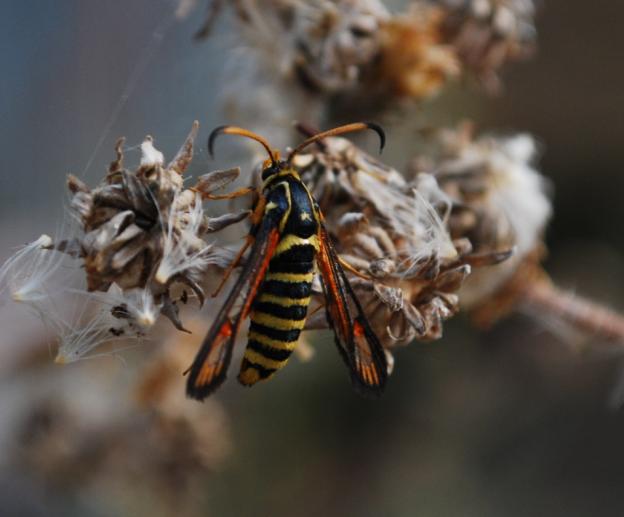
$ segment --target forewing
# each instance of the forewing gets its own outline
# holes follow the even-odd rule
[[[279,239],[279,233],[277,227],[278,218],[265,216],[255,236],[255,240],[250,252],[249,257],[241,273],[217,316],[189,370],[189,377],[187,383],[187,396],[201,401],[219,387],[226,378],[227,371],[232,355],[233,346],[243,320],[248,314],[252,302],[258,288],[263,279],[276,246]],[[243,303],[243,307],[233,323],[230,314],[238,296],[248,283],[249,285]]]
[[[334,331],[337,346],[351,373],[353,383],[357,390],[365,395],[380,395],[383,391],[387,377],[387,363],[385,354],[378,339],[372,330],[341,266],[335,251],[325,228],[321,225],[320,246],[317,260],[322,280],[326,302],[326,311],[328,322]]]

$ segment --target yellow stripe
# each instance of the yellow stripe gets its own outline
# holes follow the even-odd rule
[[[249,362],[256,364],[268,369],[279,369],[283,367],[286,363],[288,359],[282,361],[278,361],[270,359],[255,351],[256,350],[246,349],[244,356]]]
[[[284,178],[290,176],[297,180],[300,180],[300,177],[297,171],[293,168],[287,168],[276,174],[272,175],[263,182],[263,191],[267,186],[268,184],[272,183],[280,178]],[[271,185],[271,190],[277,185]]]
[[[299,245],[303,245],[310,244],[318,251],[320,246],[319,243],[318,236],[314,235],[308,238],[302,238],[297,236],[293,234],[289,234],[282,237],[275,251],[274,255],[276,256],[288,250],[294,246]]]
[[[248,340],[254,340],[264,345],[280,350],[293,351],[297,345],[297,341],[291,342],[285,342],[273,339],[262,334],[252,331],[248,333]]]
[[[265,276],[265,280],[273,280],[292,283],[312,282],[314,276],[314,272],[306,273],[293,273],[271,272],[269,271]]]
[[[305,318],[301,320],[295,320],[279,318],[267,313],[259,312],[253,312],[251,319],[254,322],[265,326],[271,328],[279,330],[287,330],[302,329],[305,324]]]
[[[290,188],[288,182],[284,182],[280,184],[284,186],[287,198],[287,208],[279,223],[279,229],[280,233],[283,233],[286,225],[290,216],[292,208],[292,198]]]
[[[258,300],[259,302],[263,302],[272,303],[284,307],[299,306],[308,306],[312,297],[300,298],[291,298],[280,296],[275,295],[267,293],[263,293],[259,295]]]

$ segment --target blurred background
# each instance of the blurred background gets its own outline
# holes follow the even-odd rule
[[[617,409],[617,387],[622,363],[618,352],[580,354],[545,326],[521,316],[511,317],[486,334],[477,332],[460,316],[447,323],[443,340],[400,349],[388,391],[381,401],[360,400],[351,390],[346,372],[328,336],[318,344],[315,359],[304,364],[296,359],[271,382],[246,391],[231,379],[206,405],[184,399],[181,372],[162,371],[159,360],[175,347],[186,349],[190,358],[207,327],[199,316],[192,324],[193,335],[182,339],[171,333],[154,358],[150,342],[117,358],[107,356],[62,367],[53,364],[43,327],[11,304],[0,306],[0,509],[2,515],[205,515],[572,516],[624,514],[621,486],[624,481],[624,414]],[[203,143],[212,127],[229,121],[221,109],[227,54],[227,24],[221,25],[207,42],[192,41],[206,11],[202,3],[184,20],[176,19],[174,0],[92,1],[5,0],[0,7],[1,98],[0,258],[3,262],[19,245],[58,230],[66,215],[65,175],[72,172],[94,185],[112,159],[115,139],[126,136],[127,163],[138,164],[140,142],[149,132],[167,157],[177,151],[195,118],[202,124],[191,173],[195,176],[229,163],[209,160]],[[624,311],[624,242],[621,226],[624,215],[621,137],[624,133],[624,34],[621,30],[624,3],[611,0],[549,0],[542,3],[537,22],[539,49],[533,60],[508,66],[503,73],[504,92],[494,98],[471,86],[452,86],[422,109],[431,125],[451,125],[469,117],[483,130],[532,132],[543,146],[539,169],[552,181],[555,215],[548,231],[548,271],[559,284]],[[400,148],[385,157],[396,168],[405,166]],[[392,143],[393,125],[385,128]]]

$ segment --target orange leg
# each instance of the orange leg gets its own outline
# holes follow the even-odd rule
[[[310,312],[308,313],[307,317],[309,317],[317,313],[317,312],[325,307],[326,306],[321,304],[315,308]]]
[[[370,277],[360,272],[356,269],[350,264],[341,258],[339,256],[339,261],[343,268],[348,271],[357,276],[368,281],[374,280]]]
[[[228,267],[222,280],[216,290],[212,293],[211,297],[215,298],[219,294],[233,270],[238,266],[245,252],[248,248],[255,240],[253,236],[247,235],[245,243],[239,251],[233,261]],[[258,224],[262,217],[266,203],[266,198],[261,197],[250,217],[253,225]]]
[[[202,195],[202,199],[217,200],[231,199],[243,196],[255,191],[257,189],[250,187],[244,187],[237,190],[227,194],[219,194],[221,195],[204,193]]]
[[[254,241],[254,237],[250,235],[247,235],[245,244],[241,248],[234,259],[225,272],[224,276],[217,288],[211,295],[211,297],[215,298],[219,294],[233,270],[238,266],[244,254],[247,249]]]

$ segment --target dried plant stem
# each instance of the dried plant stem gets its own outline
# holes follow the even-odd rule
[[[573,292],[556,286],[540,264],[541,251],[537,249],[519,264],[515,272],[501,289],[471,313],[471,317],[476,325],[482,328],[489,328],[497,321],[508,314],[522,307],[527,308],[529,313],[538,317],[543,316],[548,319],[553,318],[568,325],[570,329],[591,336],[597,337],[607,341],[624,343],[624,317],[608,307],[580,296]]]
[[[570,324],[576,329],[588,334],[606,339],[610,341],[616,341],[624,343],[624,317],[609,308],[580,296],[573,292],[561,289],[548,280],[542,280],[528,284],[522,293],[522,302],[531,306],[533,311],[551,314]]]

